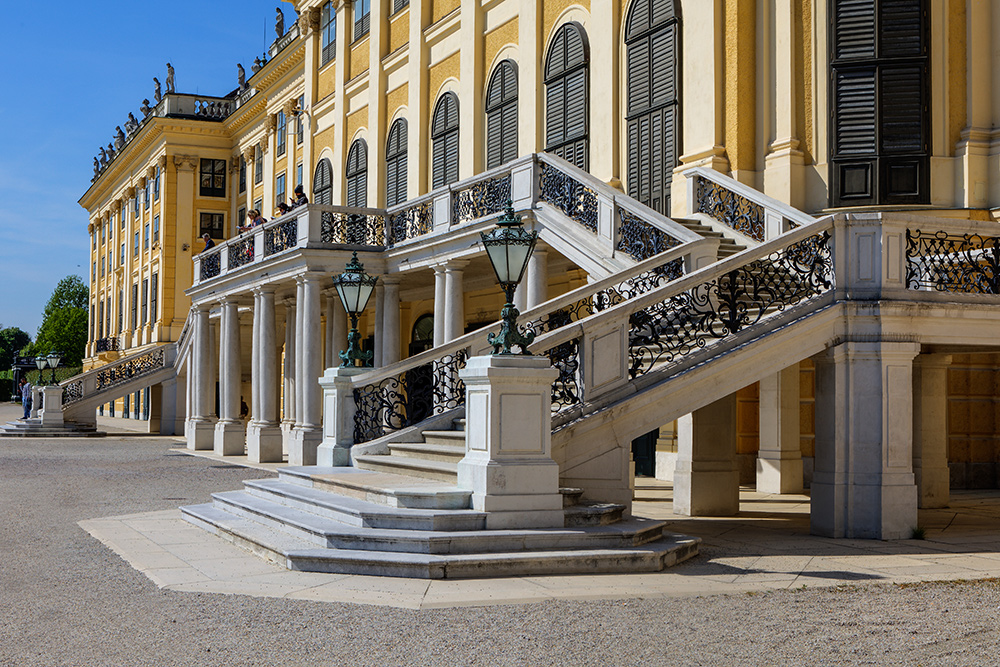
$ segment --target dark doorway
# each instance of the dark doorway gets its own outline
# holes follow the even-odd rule
[[[659,437],[659,428],[648,433],[637,438],[632,441],[632,455],[635,466],[635,475],[638,477],[655,477],[655,456],[656,444]]]

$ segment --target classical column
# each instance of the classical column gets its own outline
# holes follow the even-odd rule
[[[445,343],[453,340],[463,335],[465,326],[463,270],[468,262],[458,260],[448,262],[445,268]]]
[[[322,440],[321,393],[319,383],[321,371],[320,284],[323,274],[310,272],[298,278],[298,291],[301,296],[299,304],[299,320],[301,327],[298,333],[298,375],[296,379],[298,399],[296,424],[293,430],[293,441],[288,451],[290,465],[316,465],[316,449]]]
[[[382,345],[382,365],[387,366],[400,360],[400,320],[399,297],[399,279],[395,278],[385,278],[381,281],[384,287],[383,298],[383,307],[381,333]]]
[[[341,363],[339,352],[347,350],[347,328],[348,320],[346,312],[335,289],[326,291],[327,341],[327,368],[339,367]]]
[[[291,442],[291,431],[295,424],[296,416],[296,333],[297,312],[294,299],[288,298],[283,301],[285,308],[285,334],[283,376],[283,393],[284,407],[281,425],[282,431],[286,446]]]
[[[211,417],[210,406],[213,375],[210,370],[211,362],[211,333],[209,321],[209,306],[205,303],[193,307],[193,344],[192,357],[194,362],[190,370],[192,381],[192,409],[188,421],[187,432],[188,448],[194,450],[208,450],[214,447],[214,421]]]
[[[373,359],[374,367],[379,368],[383,366],[383,338],[384,332],[382,331],[384,307],[384,283],[380,280],[375,289],[375,309],[374,340]]]
[[[521,284],[526,284],[526,308],[533,308],[548,300],[548,282],[547,249],[536,248],[529,259],[525,279]]]
[[[444,344],[447,339],[445,324],[446,314],[446,272],[445,265],[437,265],[433,267],[434,271],[434,335],[433,339],[435,347]]]
[[[796,364],[760,380],[759,397],[759,427],[760,445],[757,462],[757,491],[764,493],[801,493],[803,489],[803,469],[800,440],[800,419],[799,368]]]
[[[886,539],[909,538],[917,523],[917,492],[913,472],[913,384],[912,361],[919,351],[919,344],[890,342],[846,342],[816,356],[816,425],[815,470],[811,488],[811,530],[813,534],[831,537]]]
[[[734,393],[678,419],[678,445],[677,462],[674,477],[674,513],[687,516],[733,516],[739,511],[739,473],[736,461],[736,395]]]
[[[214,451],[220,455],[243,455],[245,446],[245,431],[240,416],[241,357],[240,350],[240,328],[237,298],[228,296],[222,303],[219,366],[220,396],[220,410],[219,419],[215,426]]]
[[[255,320],[254,339],[256,344],[252,361],[255,381],[253,387],[254,401],[257,412],[248,426],[247,445],[249,459],[253,462],[280,462],[282,458],[282,445],[280,428],[277,418],[277,394],[276,390],[277,372],[275,334],[275,286],[266,285],[255,289]]]
[[[918,503],[920,508],[939,508],[949,506],[950,476],[948,461],[947,376],[951,355],[933,354],[920,354],[913,361],[913,469],[918,492]]]

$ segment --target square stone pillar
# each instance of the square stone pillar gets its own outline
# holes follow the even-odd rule
[[[353,445],[354,417],[356,409],[351,378],[369,371],[371,369],[355,367],[335,367],[327,369],[319,381],[323,391],[323,439],[316,452],[316,464],[320,466],[350,466],[350,449]]]
[[[736,394],[734,393],[678,419],[678,448],[676,469],[674,475],[674,494],[673,509],[676,514],[687,516],[733,516],[739,511],[739,472],[736,460]]]
[[[800,419],[799,368],[796,364],[761,380],[759,394],[759,426],[760,444],[757,462],[757,491],[764,493],[801,493],[803,489],[803,467],[800,440]]]
[[[919,351],[919,344],[896,342],[846,342],[816,356],[816,448],[814,477],[811,487],[811,533],[831,537],[886,539],[909,538],[917,523],[917,490],[912,469],[913,447],[913,384],[912,361]]]
[[[63,424],[62,402],[63,388],[57,385],[49,385],[41,388],[42,400],[42,409],[38,412],[42,427],[61,427]]]
[[[486,529],[546,527],[561,527],[564,523],[562,497],[559,491],[559,468],[551,456],[551,387],[558,374],[546,357],[511,355],[471,357],[460,375],[466,386],[466,455],[458,464],[458,486],[472,491],[473,509],[487,512]]]
[[[39,418],[39,414],[42,394],[40,386],[32,385],[31,394],[32,394],[31,401],[31,406],[28,418],[35,419]]]
[[[947,376],[952,355],[934,354],[921,354],[914,359],[913,372],[913,470],[918,492],[918,507],[923,508],[940,508],[949,506],[950,476],[948,464]]]

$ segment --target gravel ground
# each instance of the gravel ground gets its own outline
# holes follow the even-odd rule
[[[852,665],[859,664],[954,665],[995,664],[1000,637],[1000,581],[895,586],[876,585],[694,598],[576,602],[422,611],[161,590],[76,525],[82,519],[165,509],[208,500],[210,492],[240,488],[240,481],[265,474],[169,452],[174,443],[161,438],[50,440],[0,439],[0,601],[0,665],[23,666],[88,665],[638,665]]]

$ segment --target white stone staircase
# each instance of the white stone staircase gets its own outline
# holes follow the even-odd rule
[[[65,437],[100,437],[107,436],[105,432],[97,430],[96,426],[91,424],[70,422],[64,422],[60,425],[43,425],[40,419],[35,418],[25,420],[21,419],[8,422],[0,426],[0,437],[15,438],[42,438]]]

